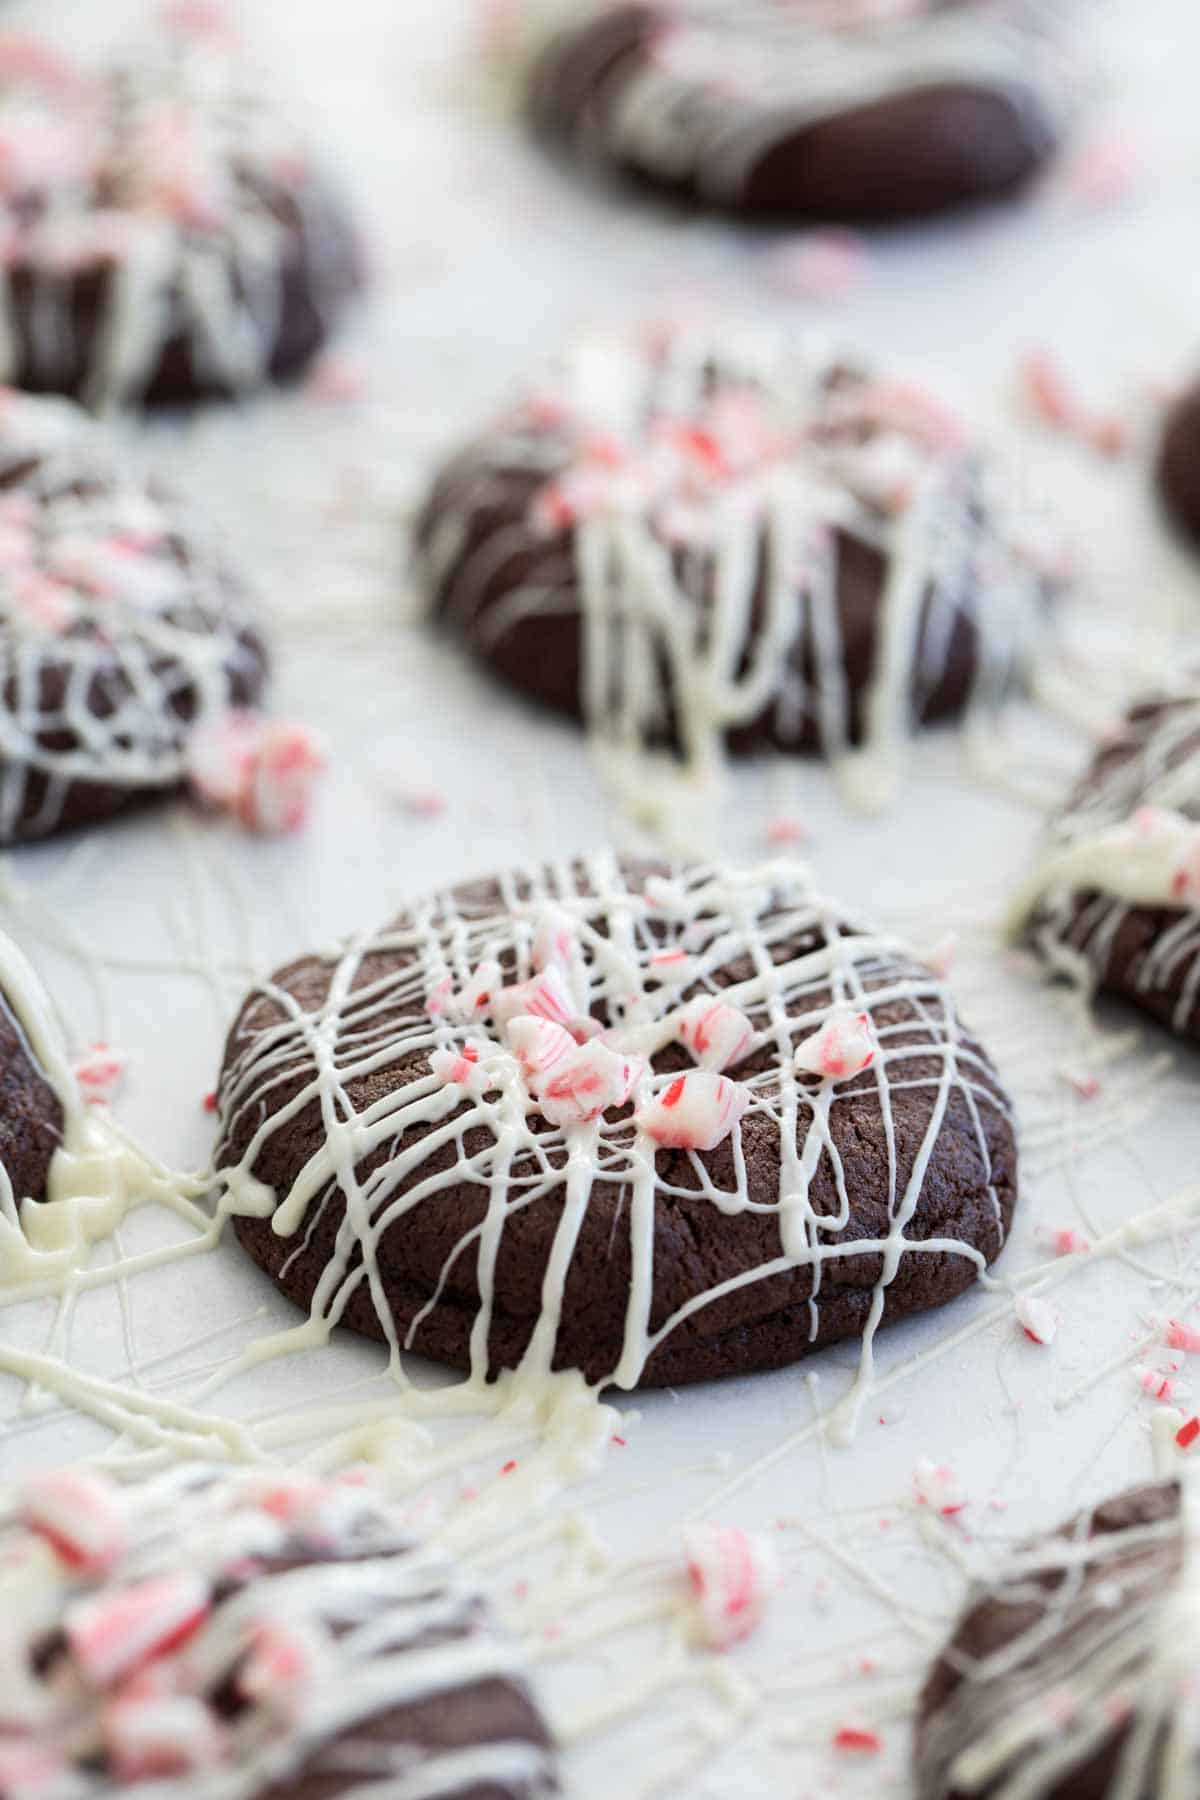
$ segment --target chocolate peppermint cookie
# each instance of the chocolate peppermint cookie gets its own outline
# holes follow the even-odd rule
[[[596,5],[555,32],[534,63],[528,98],[532,118],[544,133],[673,196],[750,219],[895,221],[1010,197],[1046,165],[1064,126],[1070,89],[1048,7],[1023,0],[999,7],[974,0],[938,0],[887,9],[865,4],[775,4],[770,0],[657,0],[653,3]]]
[[[1023,1547],[995,1582],[978,1586],[927,1683],[919,1708],[915,1750],[916,1791],[920,1800],[1120,1800],[1193,1800],[1200,1787],[1200,1741],[1196,1733],[1193,1688],[1197,1640],[1197,1541],[1192,1505],[1174,1481],[1129,1490],[1078,1517],[1054,1534]]]
[[[558,1792],[553,1750],[512,1646],[492,1629],[483,1599],[443,1553],[415,1544],[394,1510],[369,1488],[279,1471],[227,1474],[191,1468],[125,1490],[91,1471],[63,1469],[27,1480],[0,1535],[6,1606],[0,1633],[6,1677],[0,1700],[0,1792],[85,1796],[138,1790],[256,1800],[393,1792],[429,1800],[532,1800]]]
[[[1014,929],[1058,972],[1091,988],[1123,998],[1182,1036],[1200,1041],[1200,682],[1187,678],[1173,690],[1150,696],[1132,707],[1118,729],[1098,747],[1091,765],[1049,830],[1035,870],[1018,897],[1013,913]]]
[[[0,933],[0,1213],[12,1222],[23,1199],[45,1197],[52,1156],[62,1139],[64,1124],[63,1106],[30,1041],[26,1003],[34,984],[27,963],[7,937]],[[4,1260],[0,1255],[0,1278]]]
[[[181,503],[122,467],[100,429],[70,402],[0,390],[0,845],[107,818],[133,803],[177,788],[184,779],[189,743],[197,731],[261,697],[266,677],[266,656],[243,585]]]
[[[933,395],[754,329],[665,326],[581,340],[511,410],[442,469],[418,519],[417,550],[436,616],[500,677],[532,698],[587,722],[605,766],[644,806],[655,791],[653,768],[629,766],[663,751],[698,780],[720,763],[722,749],[775,748],[830,756],[853,799],[881,805],[901,778],[907,737],[919,725],[965,716],[975,744],[1007,694],[1025,679],[1045,639],[1047,602],[1059,578],[1041,526],[1015,505],[998,471]]]
[[[183,402],[231,394],[299,372],[318,349],[361,279],[361,252],[342,199],[314,163],[302,137],[256,85],[211,9],[178,7],[158,41],[153,38],[128,62],[101,74],[80,72],[33,40],[0,37],[0,132],[6,147],[1,223],[6,244],[0,294],[0,379],[29,390],[69,393],[96,407]]]
[[[1195,383],[1177,400],[1168,414],[1158,455],[1157,477],[1160,494],[1171,518],[1190,539],[1200,543],[1200,383]]]
[[[250,993],[230,1031],[218,1088],[220,1135],[215,1161],[242,1245],[293,1300],[326,1324],[339,1323],[484,1377],[515,1366],[535,1376],[563,1368],[626,1387],[674,1383],[783,1366],[839,1339],[862,1337],[865,1360],[878,1327],[955,1298],[1002,1250],[1017,1196],[1017,1160],[1010,1106],[986,1053],[961,1022],[948,984],[892,937],[856,927],[816,892],[799,864],[666,871],[604,855],[539,873],[516,873],[435,894],[382,929],[290,964]]]

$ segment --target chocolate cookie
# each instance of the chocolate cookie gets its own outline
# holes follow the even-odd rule
[[[21,1003],[29,988],[31,971],[10,940],[0,933],[0,1213],[12,1218],[23,1199],[41,1199],[45,1194],[51,1159],[62,1137],[64,1122],[62,1103],[43,1070],[30,1043]]]
[[[198,8],[178,8],[176,26],[129,64],[99,75],[81,74],[32,40],[0,39],[0,129],[6,148],[2,221],[5,240],[4,278],[0,286],[0,379],[27,389],[74,394],[94,406],[175,403],[226,395],[299,372],[321,345],[361,276],[361,253],[342,200],[316,168],[295,129],[259,91],[217,25]]]
[[[915,726],[967,714],[980,728],[1036,657],[1056,576],[1030,520],[1018,516],[995,470],[933,396],[760,332],[673,326],[582,340],[523,401],[441,471],[418,519],[417,550],[436,613],[503,680],[559,711],[584,718],[611,763],[665,748],[702,773],[718,762],[724,743],[742,751],[766,745],[832,757],[855,798],[878,805],[900,778],[905,740]]]
[[[1170,515],[1179,528],[1191,539],[1200,542],[1200,382],[1190,388],[1175,402],[1168,415],[1158,455],[1157,478],[1160,494]]]
[[[1020,894],[1013,910],[1014,927],[1056,970],[1088,987],[1126,999],[1178,1034],[1200,1042],[1200,682],[1187,678],[1175,690],[1148,697],[1131,708],[1119,729],[1099,746],[1090,767],[1050,828],[1036,869]]]
[[[534,63],[529,95],[531,116],[540,130],[673,196],[743,217],[787,220],[896,221],[1009,197],[1027,184],[1052,155],[1064,121],[1068,86],[1043,5],[997,8],[972,0],[898,8],[889,20],[867,5],[781,7],[770,0],[659,0],[652,4],[601,5],[555,34]]]
[[[863,1337],[865,1360],[878,1326],[955,1298],[1003,1248],[1016,1198],[1016,1151],[1009,1105],[986,1053],[961,1024],[948,986],[891,937],[858,929],[814,892],[802,865],[663,871],[606,856],[444,891],[340,950],[295,961],[250,993],[228,1037],[218,1090],[220,1171],[241,1244],[290,1297],[328,1326],[337,1322],[484,1377],[515,1366],[536,1377],[563,1368],[626,1387],[675,1383],[783,1366],[841,1338]]]
[[[512,1646],[492,1630],[482,1598],[443,1553],[415,1545],[394,1511],[368,1488],[288,1473],[182,1470],[124,1490],[91,1471],[65,1469],[30,1479],[20,1490],[17,1513],[0,1532],[7,1604],[0,1634],[6,1677],[0,1700],[0,1792],[105,1795],[150,1783],[155,1793],[218,1793],[228,1800],[326,1800],[381,1791],[433,1800],[532,1800],[558,1792],[554,1754]]]
[[[264,688],[267,661],[242,584],[178,501],[120,467],[100,430],[70,402],[0,390],[0,843],[7,844],[106,818],[136,801],[175,789],[184,778],[188,742],[197,728],[258,700]]]
[[[1020,1794],[1022,1800],[1191,1800],[1200,1789],[1200,1753],[1194,1723],[1197,1593],[1196,1528],[1176,1482],[1137,1487],[1079,1516],[1058,1532],[1023,1548],[997,1582],[978,1587],[928,1681],[920,1705],[914,1751],[918,1800],[995,1800]]]

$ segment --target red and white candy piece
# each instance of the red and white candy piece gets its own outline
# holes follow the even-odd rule
[[[1059,1321],[1057,1312],[1048,1302],[1036,1296],[1018,1295],[1014,1301],[1014,1312],[1018,1323],[1025,1336],[1038,1345],[1047,1346],[1053,1343],[1057,1334]]]
[[[518,1062],[523,1078],[534,1089],[575,1053],[578,1047],[575,1038],[562,1026],[532,1015],[520,1015],[509,1020],[506,1031],[508,1045]]]
[[[1163,1341],[1169,1347],[1189,1354],[1200,1353],[1200,1331],[1182,1321],[1172,1318],[1165,1321],[1163,1328]]]
[[[188,777],[197,796],[209,805],[231,813],[250,829],[267,835],[296,830],[307,817],[314,783],[325,762],[315,736],[303,726],[267,721],[246,712],[233,712],[194,733],[188,748]]]
[[[457,1017],[465,1021],[482,1018],[491,1011],[502,984],[502,975],[499,962],[491,958],[486,958],[479,963],[462,989],[447,1008]]]
[[[752,1023],[742,1011],[716,996],[702,995],[687,1003],[676,1016],[676,1036],[679,1042],[691,1052],[702,1069],[722,1071],[743,1060],[756,1041]]]
[[[554,964],[568,964],[576,941],[575,921],[562,908],[546,907],[539,916],[536,924],[532,949],[533,968],[539,972]]]
[[[97,1689],[109,1687],[147,1660],[177,1648],[206,1620],[211,1604],[208,1584],[196,1573],[183,1571],[150,1578],[117,1590],[76,1601],[65,1611],[64,1628],[73,1659],[86,1684]]]
[[[967,1503],[966,1498],[955,1472],[946,1464],[934,1464],[930,1458],[920,1458],[914,1472],[914,1492],[918,1506],[929,1507],[943,1517],[952,1517],[963,1511]]]
[[[216,1715],[196,1696],[176,1695],[158,1698],[115,1698],[102,1710],[101,1733],[118,1782],[131,1783],[187,1774],[215,1767],[225,1755],[226,1739]]]
[[[761,1623],[773,1594],[779,1586],[779,1569],[773,1545],[767,1538],[735,1527],[706,1523],[689,1526],[684,1533],[684,1547],[693,1595],[692,1620],[697,1636],[712,1649],[725,1650],[748,1637]]]
[[[509,987],[500,988],[492,995],[490,1009],[495,1022],[502,1027],[517,1016],[528,1015],[565,1027],[572,1025],[575,1013],[575,1005],[564,976],[557,965],[550,965],[525,982]]]
[[[560,1128],[590,1123],[610,1109],[627,1103],[644,1066],[639,1059],[624,1057],[597,1040],[575,1049],[571,1057],[539,1084],[538,1108],[549,1121]]]
[[[460,1086],[479,1092],[485,1091],[487,1087],[496,1085],[486,1066],[487,1046],[476,1040],[468,1040],[457,1048],[435,1050],[430,1057],[430,1068],[435,1077],[445,1085]]]
[[[108,1103],[116,1096],[123,1082],[128,1061],[122,1052],[105,1043],[96,1043],[74,1062],[73,1069],[76,1080],[86,1100],[94,1104]]]
[[[750,1105],[751,1096],[747,1087],[713,1071],[701,1070],[678,1076],[635,1115],[635,1123],[646,1136],[662,1147],[712,1151],[731,1133]]]
[[[83,1469],[62,1468],[28,1478],[21,1488],[21,1512],[26,1525],[52,1545],[57,1555],[70,1567],[88,1574],[100,1574],[112,1567],[126,1548],[127,1526],[120,1490],[101,1474]]]
[[[801,233],[773,247],[767,258],[768,279],[778,291],[798,298],[825,301],[841,299],[864,280],[869,264],[869,255],[865,241],[860,234],[847,230],[832,229]]]
[[[254,1627],[249,1651],[239,1669],[237,1680],[238,1689],[244,1698],[287,1720],[295,1718],[313,1691],[328,1661],[328,1643],[316,1627],[293,1620],[282,1621],[266,1620]]]
[[[866,1012],[853,1013],[847,1007],[834,1010],[817,1031],[798,1045],[795,1052],[795,1066],[798,1072],[812,1073],[830,1080],[840,1080],[856,1075],[872,1065],[878,1049],[878,1041],[870,1014]]]

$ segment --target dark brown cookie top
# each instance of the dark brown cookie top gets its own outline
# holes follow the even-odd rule
[[[0,213],[6,274],[0,306],[5,355],[0,377],[29,390],[71,393],[95,407],[176,402],[239,391],[298,369],[317,349],[360,278],[361,254],[347,213],[291,122],[257,86],[215,8],[169,8],[164,30],[139,45],[136,58],[103,73],[80,72],[34,39],[0,37],[0,126],[6,147],[6,184]]]
[[[1195,1527],[1186,1528],[1178,1483],[1166,1482],[1133,1489],[1077,1517],[1053,1535],[1023,1547],[997,1581],[978,1587],[929,1678],[920,1704],[915,1749],[918,1800],[995,1800],[1018,1792],[1026,1800],[1190,1800],[1200,1784],[1193,1690],[1200,1604],[1198,1600]]]
[[[65,1469],[29,1479],[0,1538],[7,1601],[0,1634],[7,1680],[0,1696],[0,1793],[88,1796],[155,1784],[155,1792],[223,1796],[230,1800],[325,1800],[388,1788],[437,1800],[536,1800],[559,1791],[548,1733],[525,1684],[515,1649],[493,1630],[481,1595],[442,1553],[413,1543],[392,1509],[371,1488],[281,1471],[227,1474],[192,1468],[123,1490],[91,1471]]]
[[[667,324],[585,338],[570,348],[514,408],[440,473],[418,521],[418,553],[436,613],[486,664],[523,692],[586,721],[610,762],[669,746],[703,772],[727,744],[739,750],[767,744],[830,756],[854,796],[875,805],[898,781],[911,728],[975,708],[980,723],[1024,675],[1042,643],[1053,572],[1039,523],[1016,506],[999,472],[934,396],[754,327]]]
[[[230,1032],[217,1095],[221,1133],[216,1158],[243,1243],[291,1296],[315,1313],[484,1375],[518,1364],[536,1376],[565,1367],[630,1387],[791,1362],[836,1335],[872,1336],[878,1322],[957,1295],[1003,1247],[1016,1195],[1016,1154],[1009,1105],[986,1053],[961,1023],[948,985],[892,938],[857,929],[815,892],[802,865],[660,870],[604,856],[437,893],[381,931],[287,966],[250,994]]]
[[[1064,121],[1069,85],[1044,5],[921,4],[882,18],[879,9],[858,5],[777,5],[768,0],[664,0],[595,7],[554,34],[534,65],[528,98],[539,128],[680,197],[755,218],[897,220],[1007,196],[1025,184],[1049,158]]]
[[[201,527],[174,498],[123,469],[100,431],[71,402],[0,389],[0,844],[37,837],[116,812],[136,798],[177,787],[184,778],[188,743],[195,730],[259,699],[266,677],[265,653],[243,585]]]
[[[7,941],[0,935],[0,1200],[7,1198],[17,1208],[23,1200],[44,1198],[51,1159],[61,1140],[64,1122],[61,1101],[40,1067],[4,985],[3,964]]]
[[[1160,494],[1173,520],[1190,539],[1200,542],[1200,381],[1190,386],[1173,405],[1168,413],[1158,454],[1157,477]]]
[[[1181,1035],[1200,1039],[1200,684],[1185,676],[1174,689],[1146,697],[1131,708],[1118,728],[1103,741],[1063,809],[1051,823],[1037,863],[1013,910],[1017,930],[1061,973],[1128,1000]]]

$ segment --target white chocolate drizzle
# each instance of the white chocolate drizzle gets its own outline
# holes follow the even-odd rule
[[[194,729],[221,719],[236,700],[251,704],[264,682],[264,663],[243,590],[204,529],[182,505],[124,467],[98,427],[70,401],[0,390],[0,843],[48,834],[60,827],[75,790],[101,790],[104,810],[113,811],[126,794],[178,787],[187,773],[186,746]]]
[[[989,1061],[961,1024],[950,988],[890,935],[852,931],[796,863],[736,871],[709,867],[630,879],[608,853],[542,872],[507,875],[492,889],[441,892],[383,931],[362,933],[329,958],[325,997],[303,1004],[282,979],[261,983],[242,1010],[218,1091],[223,1140],[216,1159],[228,1210],[265,1218],[301,1255],[319,1226],[334,1233],[334,1249],[315,1284],[305,1342],[322,1341],[366,1283],[394,1362],[466,1258],[478,1268],[469,1356],[474,1383],[487,1381],[493,1314],[505,1304],[494,1275],[511,1218],[543,1203],[557,1210],[542,1281],[540,1314],[517,1373],[536,1382],[550,1377],[575,1250],[598,1182],[622,1195],[617,1229],[628,1233],[630,1268],[621,1353],[609,1375],[620,1388],[636,1386],[655,1351],[707,1306],[771,1277],[804,1270],[808,1341],[820,1335],[824,1273],[846,1257],[878,1259],[878,1273],[863,1293],[859,1394],[864,1389],[889,1289],[907,1256],[960,1257],[981,1273],[1006,1237],[1005,1207],[993,1181],[992,1152],[1010,1112]],[[534,942],[564,941],[559,975],[579,1026],[636,1065],[630,1103],[583,1122],[548,1126],[496,1019],[511,984],[532,980]],[[755,1059],[726,1071],[742,1094],[726,1120],[732,1167],[721,1178],[696,1150],[686,1151],[688,1178],[660,1163],[645,1120],[678,1079],[678,1060],[658,1071],[654,1059],[678,1037],[690,1000],[710,991],[745,1015],[756,1034]],[[687,1296],[664,1318],[655,1315],[656,1223],[660,1208],[687,1208],[693,1231],[713,1235],[745,1213],[775,1213],[779,1247],[761,1263]],[[437,1285],[407,1334],[396,1327],[380,1262],[380,1243],[449,1187],[474,1186],[485,1201],[477,1226],[449,1250]],[[939,1152],[974,1170],[987,1244],[910,1232]],[[878,1052],[845,1082],[798,1069],[795,1048],[847,1007],[870,1016]],[[864,1110],[882,1136],[878,1192],[853,1192],[842,1157],[844,1110]],[[322,1137],[285,1192],[265,1190],[256,1171],[271,1145],[316,1110]],[[459,1083],[433,1073],[433,1059],[474,1041],[477,1059]],[[750,1174],[753,1152],[779,1159],[777,1190],[766,1195]],[[861,1204],[878,1205],[885,1227],[863,1239],[846,1234]],[[817,1177],[837,1196],[832,1211],[814,1207]],[[893,1107],[905,1100],[903,1134]]]
[[[958,421],[921,389],[855,372],[834,356],[760,330],[679,325],[586,338],[558,361],[526,402],[446,468],[428,500],[418,538],[425,579],[441,615],[484,660],[530,620],[579,617],[582,710],[603,772],[621,801],[684,851],[690,847],[679,820],[718,786],[726,738],[741,728],[777,745],[820,749],[833,763],[847,797],[870,810],[885,806],[902,778],[908,739],[927,711],[962,713],[967,747],[982,746],[1006,695],[1030,675],[1047,633],[1046,604],[1055,579],[1037,521],[1021,517],[989,462],[964,440]],[[524,553],[527,566],[508,586],[504,565]],[[862,564],[883,566],[875,598]],[[528,517],[513,513],[528,492]],[[938,699],[948,682],[961,696]]]

